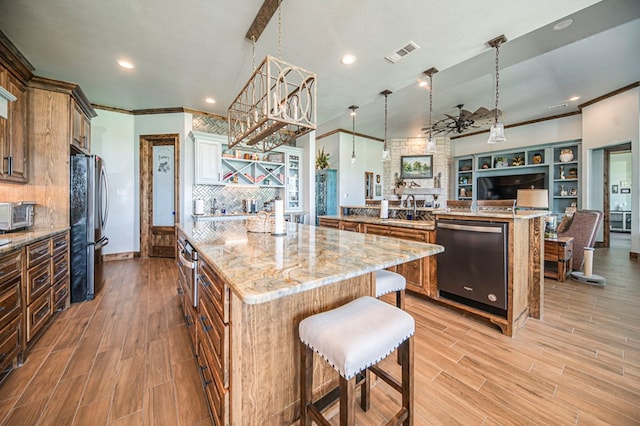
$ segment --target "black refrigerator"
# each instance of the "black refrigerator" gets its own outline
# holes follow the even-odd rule
[[[109,241],[104,232],[107,220],[109,204],[108,199],[108,185],[104,161],[96,155],[89,155],[77,154],[70,157],[70,198],[71,268],[70,272],[71,288],[70,295],[72,303],[93,299],[101,287],[104,281],[102,263],[102,248],[107,245]]]

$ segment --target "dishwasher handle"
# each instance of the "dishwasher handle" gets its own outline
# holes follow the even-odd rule
[[[186,258],[184,255],[183,251],[180,251],[179,254],[179,260],[182,265],[189,269],[195,269],[195,262]]]
[[[471,232],[492,233],[500,234],[503,232],[502,227],[498,227],[478,226],[457,224],[445,223],[437,223],[437,228],[456,230],[467,231]]]

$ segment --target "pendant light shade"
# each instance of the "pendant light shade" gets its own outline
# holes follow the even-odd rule
[[[498,107],[499,99],[499,48],[501,44],[507,41],[506,36],[502,35],[489,41],[488,44],[493,48],[495,48],[495,63],[496,85],[494,117],[494,123],[491,125],[489,138],[487,142],[490,144],[501,143],[506,141],[503,123],[498,122],[499,111]]]
[[[433,126],[432,119],[433,107],[432,103],[433,91],[433,87],[432,78],[433,74],[437,73],[438,71],[434,66],[424,72],[429,78],[429,105],[428,128],[428,136],[426,144],[426,152],[436,152],[436,144],[435,140],[433,136]]]
[[[351,166],[354,167],[356,163],[355,144],[355,118],[357,114],[355,110],[359,108],[357,105],[353,105],[348,108],[351,110],[352,122],[352,155],[350,161]]]
[[[391,155],[388,147],[387,140],[387,127],[388,123],[387,104],[387,100],[388,96],[392,93],[390,90],[385,90],[380,94],[384,95],[385,99],[384,123],[384,142],[381,161],[386,162],[391,161]]]

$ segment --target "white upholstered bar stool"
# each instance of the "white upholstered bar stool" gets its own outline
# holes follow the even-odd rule
[[[366,412],[370,406],[369,370],[402,394],[402,407],[394,417],[396,425],[413,425],[413,335],[415,331],[415,323],[413,317],[404,311],[370,296],[364,296],[340,307],[305,318],[299,323],[300,350],[300,426],[309,426],[312,420],[319,424],[329,424],[320,411],[336,399],[335,389],[314,402],[312,397],[313,385],[313,351],[317,353],[339,373],[339,393],[340,425],[355,425],[355,398],[356,376],[364,371],[364,382],[361,389],[361,407]],[[398,381],[385,371],[378,367],[377,363],[392,353],[398,347],[402,356],[402,380]]]
[[[400,274],[386,270],[378,270],[376,273],[376,286],[375,290],[377,299],[381,296],[392,292],[396,292],[396,306],[401,309],[404,309],[404,304],[406,284],[406,278]]]

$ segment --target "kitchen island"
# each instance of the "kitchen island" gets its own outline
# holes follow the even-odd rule
[[[186,222],[178,225],[178,239],[185,239],[194,246],[200,257],[200,268],[206,276],[201,285],[196,350],[214,420],[221,424],[292,424],[298,416],[299,393],[298,384],[298,324],[303,318],[342,305],[362,295],[375,295],[375,271],[436,254],[444,250],[440,246],[369,234],[358,234],[334,229],[287,223],[285,236],[277,237],[267,233],[248,233],[244,221]],[[324,366],[314,371],[314,393],[323,394],[336,384],[337,376],[331,367]],[[210,314],[203,320],[211,287],[215,287],[216,299],[221,300],[220,314]],[[203,344],[212,330],[216,332],[212,355]],[[202,359],[210,361],[215,358],[216,371],[208,377],[210,368],[202,363]],[[211,323],[209,318],[218,319],[220,324]]]

